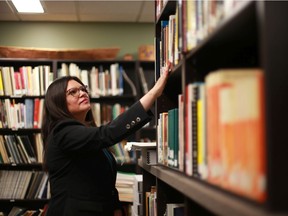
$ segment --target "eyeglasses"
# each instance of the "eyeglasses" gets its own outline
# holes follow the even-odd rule
[[[74,97],[79,97],[80,93],[80,91],[85,92],[87,95],[88,93],[88,86],[86,85],[82,86],[81,86],[78,88],[74,87],[76,88],[72,88],[66,91],[67,93],[67,95],[72,95]]]

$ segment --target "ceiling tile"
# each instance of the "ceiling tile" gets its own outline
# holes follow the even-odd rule
[[[62,13],[67,14],[76,14],[76,6],[75,1],[42,1],[42,4],[44,8],[46,14],[58,14]]]
[[[139,18],[139,20],[137,21],[142,22],[147,22],[152,23],[154,22],[154,18],[155,10],[154,1],[144,1],[143,4],[142,8]]]

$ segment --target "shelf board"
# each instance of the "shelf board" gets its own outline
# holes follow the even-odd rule
[[[33,170],[37,170],[42,171],[43,167],[42,163],[23,164],[16,164],[12,163],[14,164],[0,164],[0,170],[29,170],[29,171]]]
[[[20,204],[21,202],[21,204],[33,202],[38,203],[45,203],[49,202],[50,199],[0,199],[0,202],[3,203],[15,203]]]
[[[218,215],[237,216],[247,215],[260,216],[283,216],[288,214],[286,213],[281,213],[269,212],[265,207],[243,198],[237,196],[207,183],[203,181],[186,176],[185,174],[179,171],[160,165],[148,166],[139,161],[139,166],[161,180],[177,190],[184,195],[198,203],[210,211]]]

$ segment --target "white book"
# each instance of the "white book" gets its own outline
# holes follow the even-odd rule
[[[111,83],[111,94],[114,96],[119,94],[118,84],[119,72],[118,73],[119,69],[119,66],[116,62],[115,64],[111,64],[110,67]]]
[[[80,78],[80,70],[78,66],[74,63],[70,63],[69,66],[69,75],[71,76],[75,76],[79,78]]]
[[[32,91],[32,95],[36,96],[40,95],[40,82],[41,84],[40,75],[40,67],[34,67],[32,71],[32,81],[33,85],[32,83],[33,88]]]
[[[90,77],[89,87],[90,91],[91,97],[98,97],[99,95],[99,86],[98,79],[99,77],[98,72],[98,68],[97,68],[94,66],[93,66],[89,75]]]
[[[88,71],[86,70],[81,70],[80,74],[80,78],[83,83],[83,84],[88,86],[89,84]]]

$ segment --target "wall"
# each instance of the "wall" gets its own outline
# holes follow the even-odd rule
[[[120,59],[127,53],[132,54],[136,60],[139,45],[154,44],[154,24],[152,23],[139,24],[131,23],[99,23],[49,22],[0,22],[1,35],[0,36],[0,46],[8,46],[41,48],[64,49],[85,49],[98,48],[119,47],[120,49],[117,58]]]

